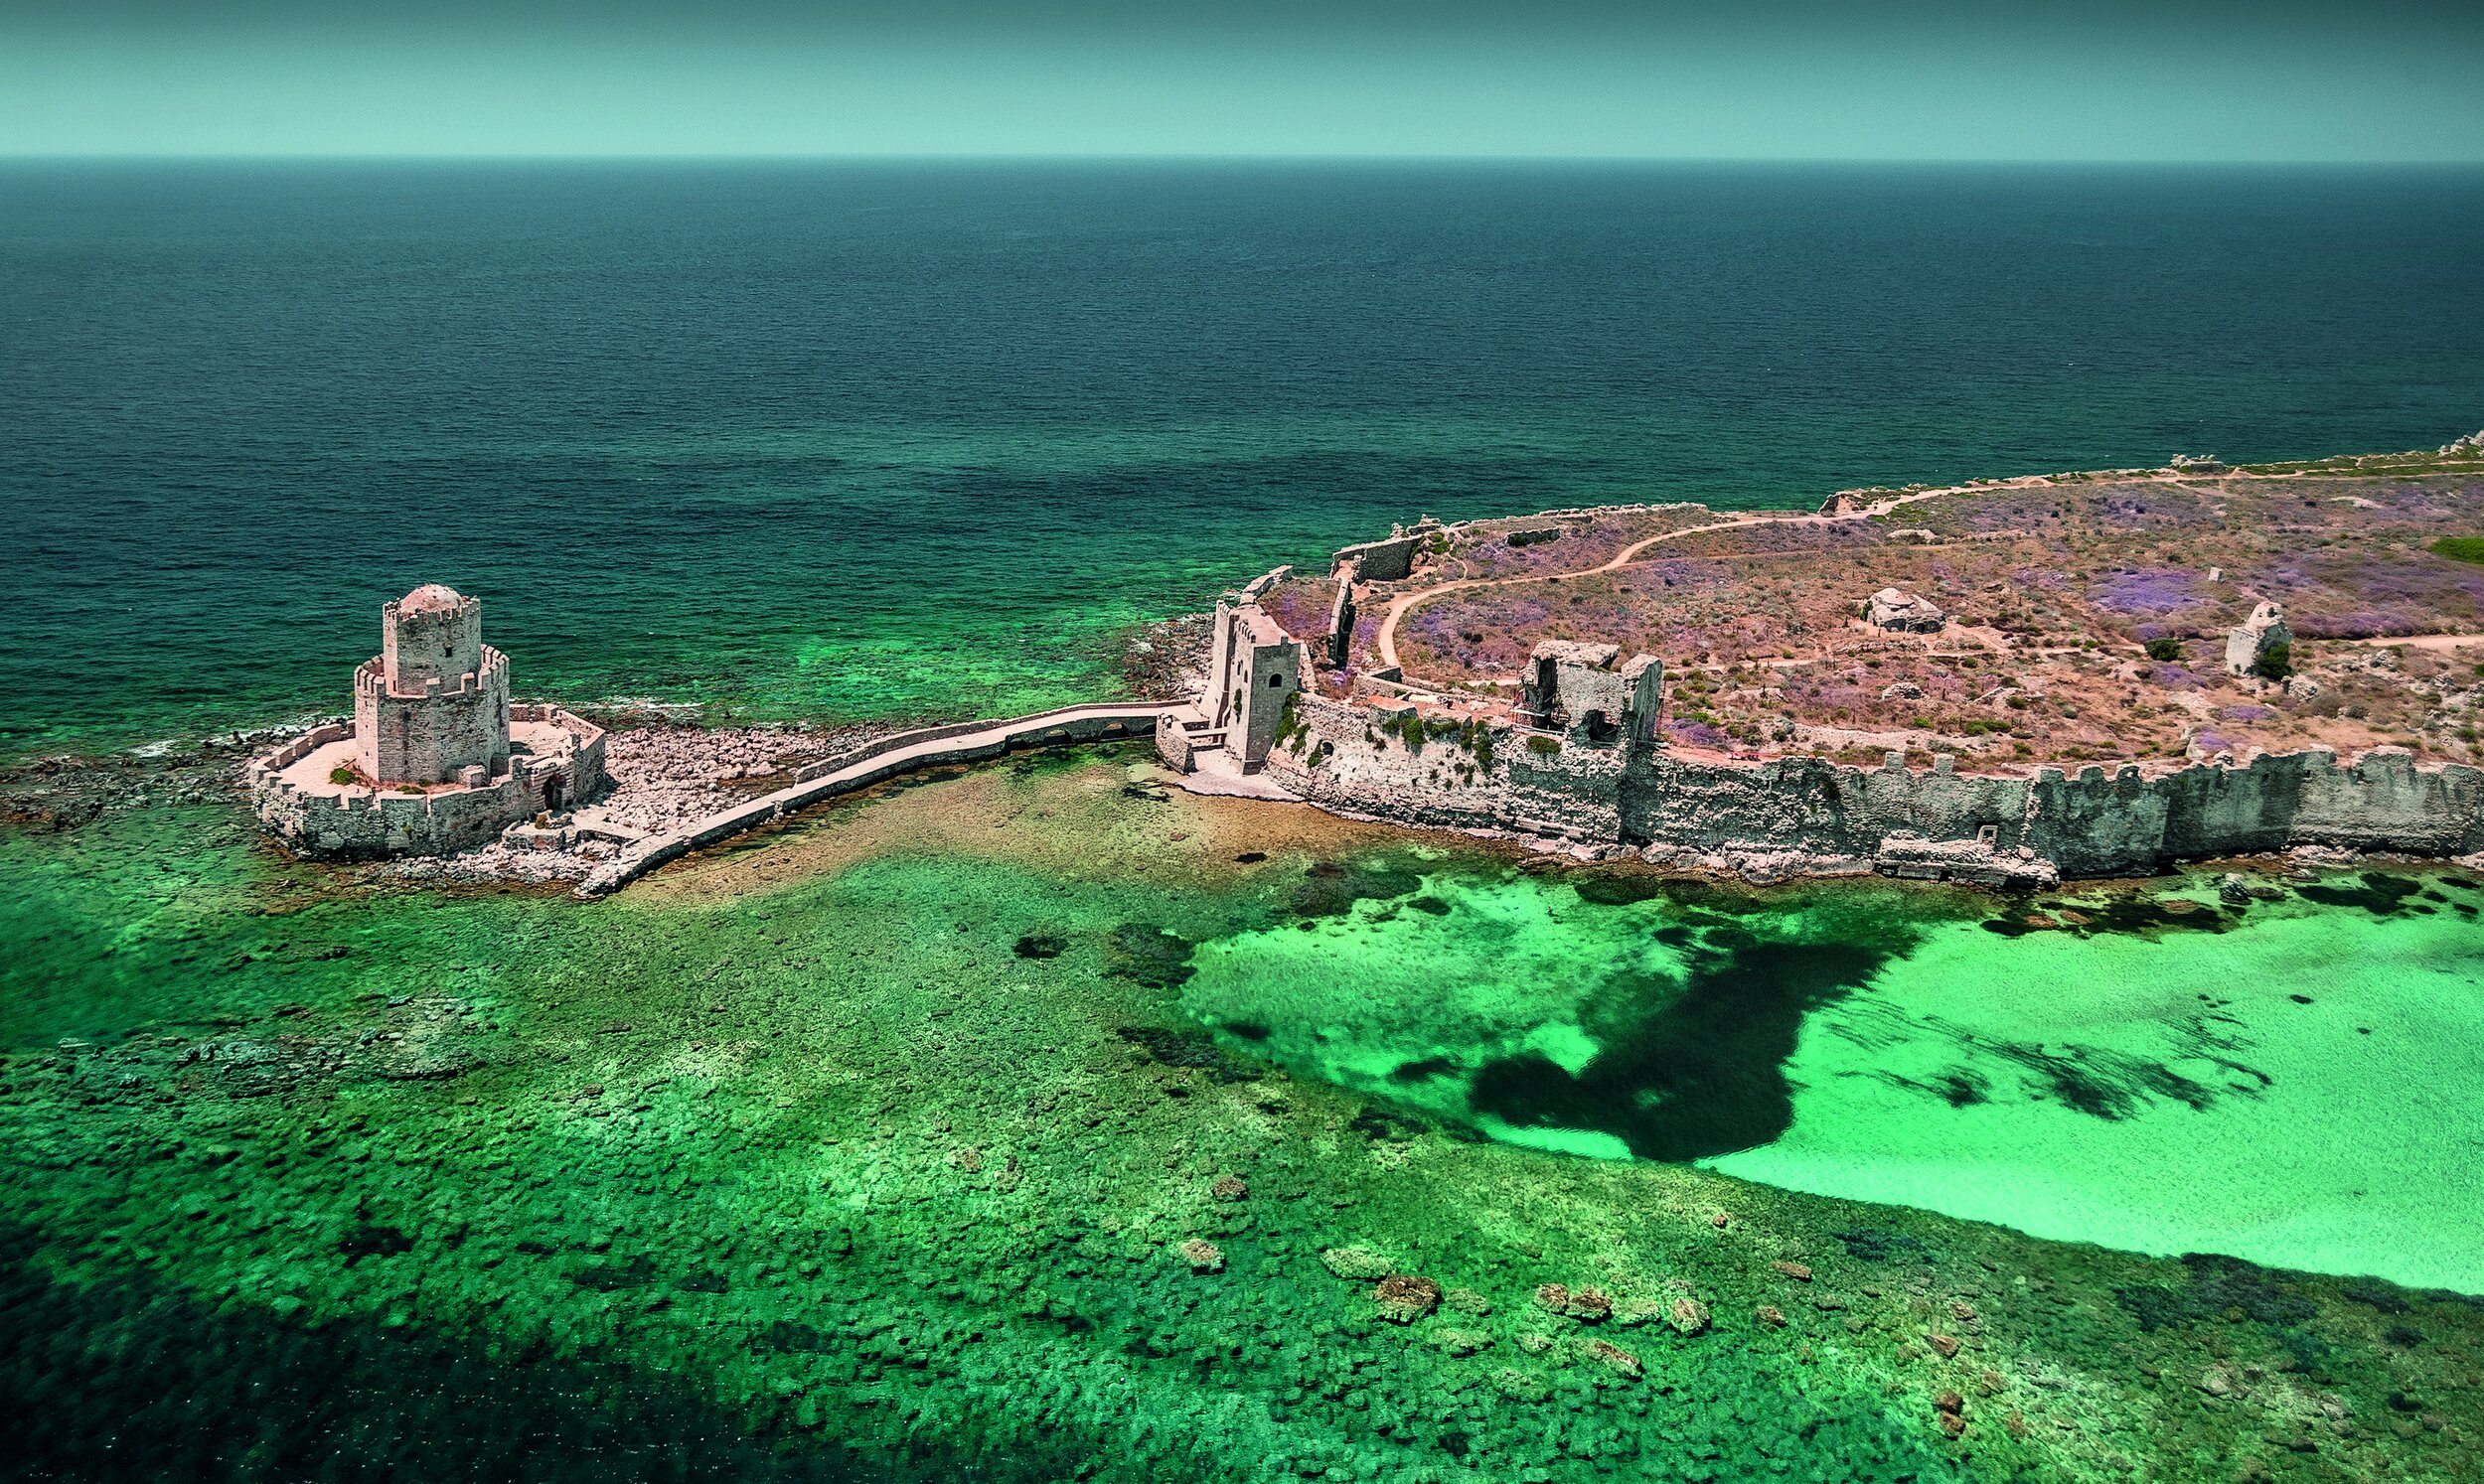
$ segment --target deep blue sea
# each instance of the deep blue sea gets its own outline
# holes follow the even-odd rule
[[[523,693],[700,700],[745,717],[1012,711],[1109,691],[1114,635],[1255,573],[1429,511],[1450,519],[1588,502],[1693,499],[1731,508],[1812,503],[1837,487],[2160,461],[2180,451],[2255,459],[2435,445],[2484,423],[2484,170],[1064,162],[733,164],[11,164],[0,168],[0,752],[131,743],[341,708],[384,598],[428,580],[478,593]]]

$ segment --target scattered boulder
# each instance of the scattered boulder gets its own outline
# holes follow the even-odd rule
[[[1228,1173],[1220,1177],[1210,1185],[1210,1197],[1221,1202],[1239,1202],[1248,1197],[1248,1186],[1240,1176]]]
[[[1551,1399],[1552,1389],[1545,1379],[1532,1373],[1505,1368],[1494,1375],[1494,1385],[1501,1395],[1510,1400],[1531,1405],[1543,1403]]]
[[[1711,1313],[1707,1305],[1694,1298],[1683,1296],[1673,1299],[1668,1309],[1667,1321],[1676,1332],[1685,1337],[1695,1336],[1708,1328],[1711,1321]]]
[[[1443,1293],[1443,1303],[1452,1310],[1480,1317],[1489,1314],[1493,1308],[1487,1296],[1474,1289],[1454,1286]]]
[[[1946,621],[1946,615],[1935,605],[1918,595],[1891,587],[1880,590],[1864,601],[1864,617],[1871,627],[1886,632],[1936,634],[1941,632]]]
[[[1811,1282],[1813,1277],[1813,1269],[1808,1265],[1800,1262],[1787,1261],[1777,1261],[1772,1263],[1773,1269],[1779,1273],[1799,1282]]]
[[[1764,1304],[1757,1307],[1755,1315],[1763,1323],[1772,1327],[1784,1327],[1788,1322],[1782,1309],[1770,1304]]]
[[[1210,1242],[1193,1238],[1180,1243],[1175,1252],[1190,1267],[1194,1273],[1211,1273],[1223,1271],[1226,1260],[1220,1248]]]
[[[1361,1245],[1325,1249],[1320,1255],[1320,1261],[1334,1276],[1350,1280],[1376,1280],[1394,1272],[1394,1263]]]
[[[1451,1357],[1464,1357],[1474,1355],[1489,1348],[1495,1343],[1491,1335],[1482,1331],[1453,1327],[1440,1329],[1432,1335],[1432,1343]]]
[[[1408,1324],[1431,1313],[1439,1304],[1443,1292],[1438,1283],[1427,1277],[1409,1274],[1397,1274],[1382,1279],[1373,1290],[1373,1296],[1383,1318],[1393,1323]]]
[[[1534,1292],[1535,1303],[1547,1311],[1589,1323],[1601,1322],[1613,1312],[1612,1299],[1602,1289],[1594,1286],[1584,1286],[1574,1290],[1562,1284],[1549,1282],[1539,1286]]]
[[[1592,1338],[1582,1342],[1582,1351],[1589,1359],[1622,1376],[1637,1379],[1643,1376],[1643,1367],[1639,1357],[1631,1351],[1601,1338]]]

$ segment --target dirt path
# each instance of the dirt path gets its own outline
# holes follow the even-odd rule
[[[1841,515],[1761,516],[1741,517],[1651,535],[1625,547],[1613,557],[1597,566],[1503,578],[1463,578],[1399,594],[1391,602],[1377,631],[1376,645],[1383,667],[1403,667],[1395,646],[1395,633],[1406,612],[1455,591],[1517,585],[1609,573],[1633,563],[1648,547],[1686,536],[1758,525],[1803,524],[1822,525],[1866,520],[1889,514],[1903,505],[1963,492],[1966,487],[1949,487],[1894,497]]]

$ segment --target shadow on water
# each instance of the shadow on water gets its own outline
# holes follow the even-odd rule
[[[545,1345],[496,1358],[478,1336],[352,1320],[312,1327],[282,1322],[250,1305],[214,1306],[125,1270],[85,1282],[66,1282],[44,1271],[38,1232],[17,1224],[0,1229],[0,1407],[14,1416],[4,1477],[29,1479],[358,1480],[785,1480],[826,1484],[885,1480],[1053,1481],[1077,1476],[1098,1450],[1074,1445],[978,1455],[955,1439],[911,1440],[904,1455],[865,1454],[827,1433],[797,1431],[771,1409],[728,1410],[677,1378],[613,1360],[552,1355]]]
[[[1472,1109],[1513,1126],[1591,1129],[1618,1136],[1637,1157],[1685,1162],[1767,1143],[1784,1134],[1792,1119],[1791,1090],[1783,1072],[1808,1013],[1865,985],[1902,948],[1854,942],[1767,942],[1738,928],[1719,927],[1674,941],[1689,961],[1679,985],[1639,974],[1617,979],[1590,1007],[1589,1026],[1604,1048],[1575,1075],[1537,1051],[1491,1061],[1477,1071],[1469,1090]],[[1631,1020],[1632,1006],[1661,1005],[1653,1014]]]

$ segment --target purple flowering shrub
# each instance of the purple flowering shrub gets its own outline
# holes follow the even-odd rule
[[[1691,746],[1722,751],[1731,750],[1735,744],[1733,739],[1724,732],[1708,723],[1668,718],[1664,723],[1664,729],[1675,742]]]
[[[2091,585],[2090,600],[2098,608],[2110,613],[2161,615],[2204,606],[2216,600],[2206,589],[2203,574],[2179,568],[2120,569],[2103,574]]]
[[[2248,581],[2285,604],[2289,628],[2305,638],[2361,638],[2416,634],[2471,627],[2484,613],[2484,571],[2442,559],[2348,548],[2294,554],[2251,573]]]
[[[2215,712],[2217,719],[2227,722],[2244,723],[2270,719],[2277,714],[2272,708],[2259,704],[2244,703],[2222,706]]]
[[[1261,607],[1289,634],[1299,638],[1315,637],[1326,634],[1334,589],[1333,584],[1325,579],[1292,578],[1280,583],[1260,598]]]

